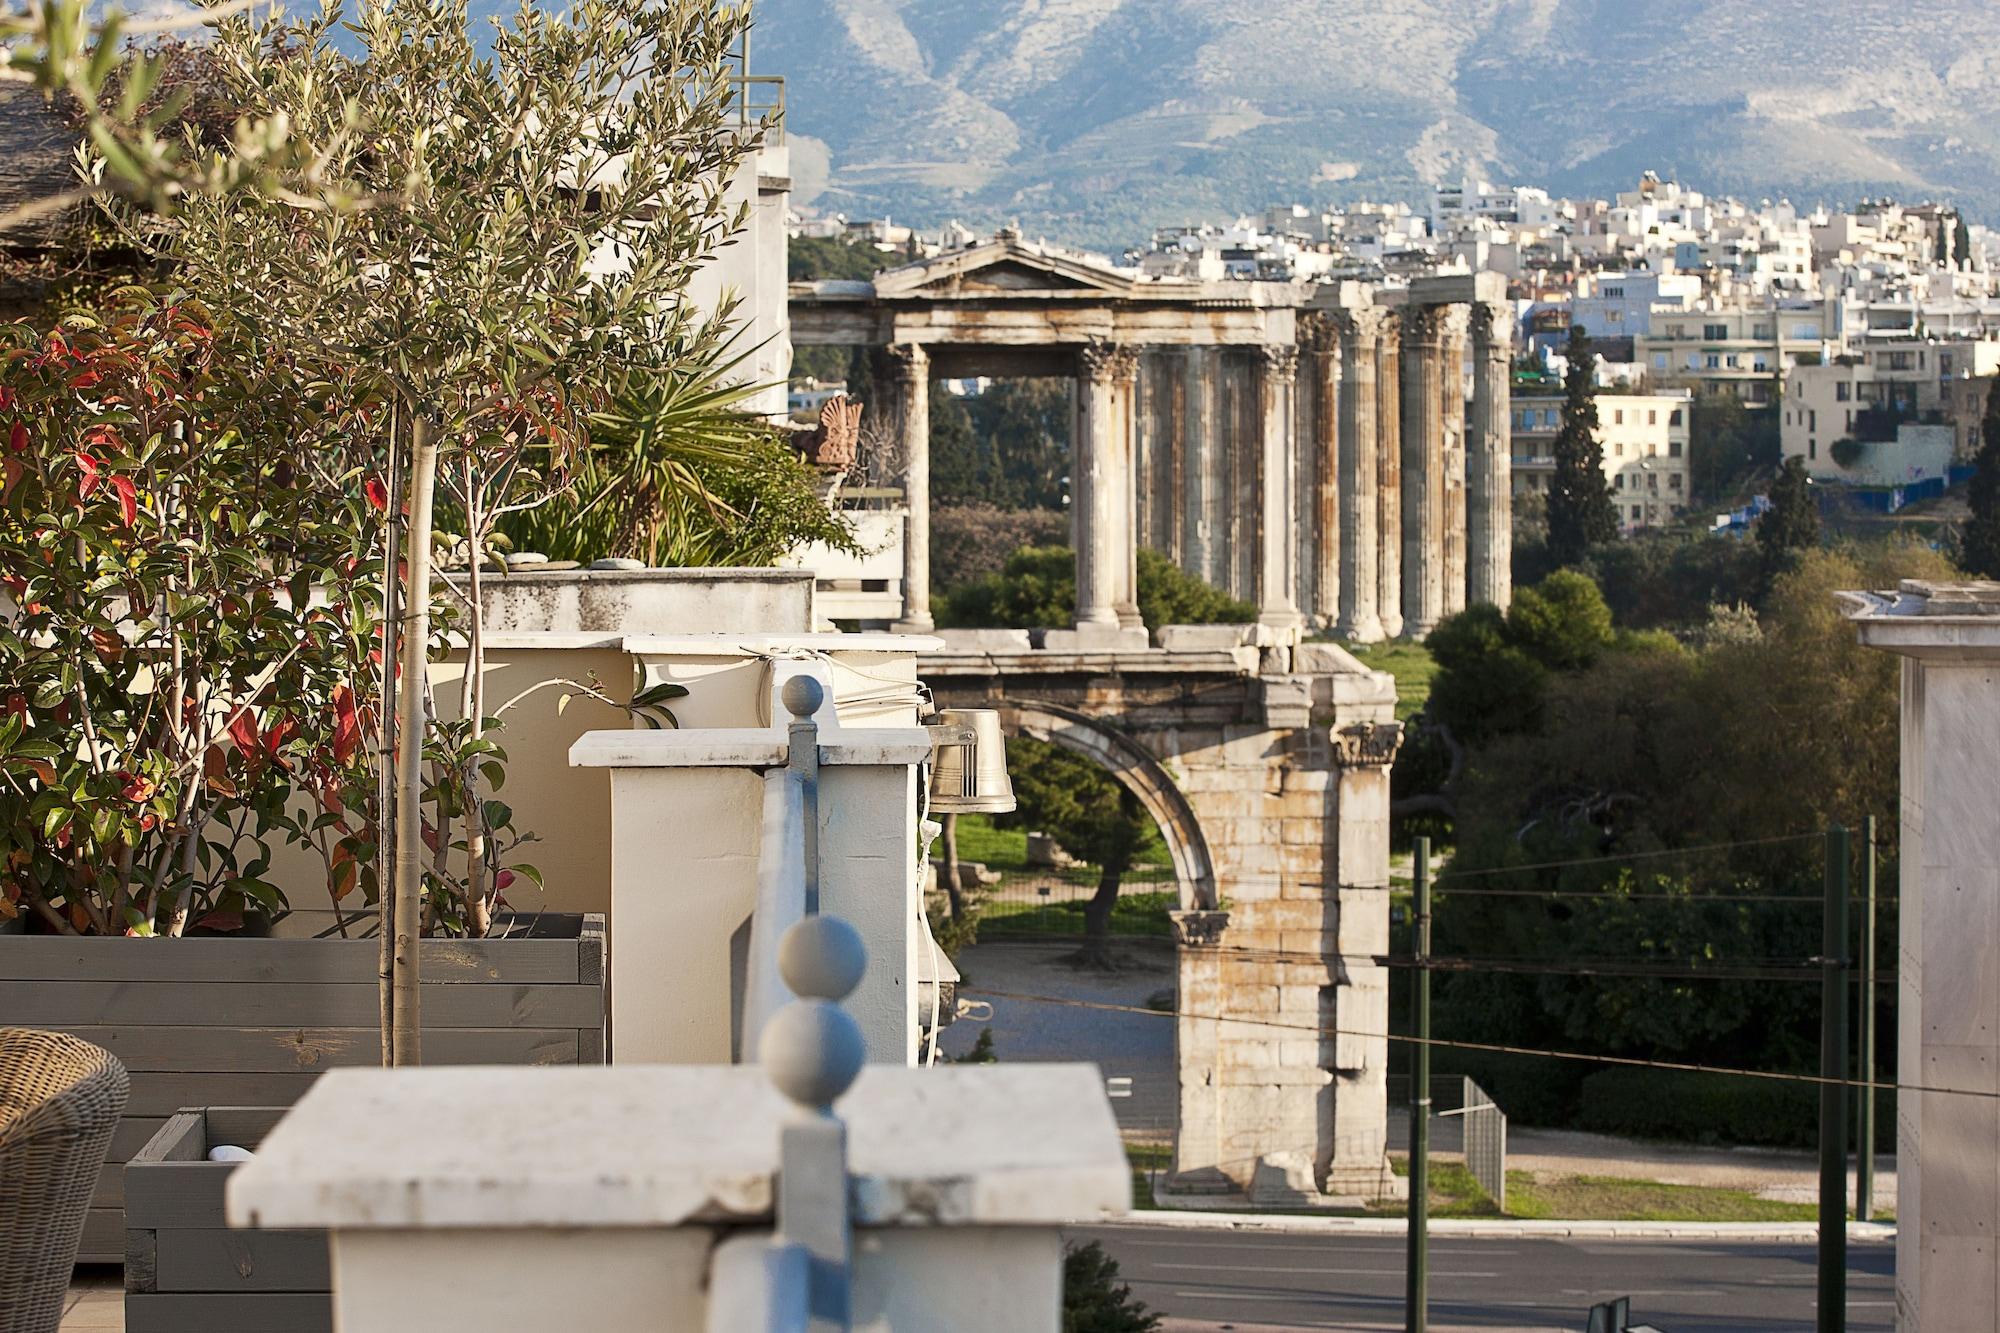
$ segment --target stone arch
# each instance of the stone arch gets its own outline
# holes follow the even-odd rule
[[[1099,764],[1138,799],[1160,828],[1172,857],[1182,910],[1213,910],[1218,902],[1216,879],[1207,839],[1191,803],[1157,758],[1127,735],[1073,709],[1046,702],[995,700],[990,704],[999,714],[1003,729],[1060,746]]]

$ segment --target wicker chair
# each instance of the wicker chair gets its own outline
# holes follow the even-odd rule
[[[56,1333],[62,1318],[66,1293],[87,1212],[113,1132],[127,1100],[128,1078],[124,1066],[108,1052],[65,1033],[0,1027],[0,1333]]]

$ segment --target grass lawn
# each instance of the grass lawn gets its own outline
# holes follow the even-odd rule
[[[1419,643],[1397,640],[1370,645],[1342,644],[1344,648],[1372,670],[1386,671],[1394,676],[1398,695],[1396,709],[1396,720],[1406,721],[1420,711],[1428,698],[1437,667],[1429,652]]]
[[[1667,1184],[1642,1180],[1606,1177],[1541,1177],[1525,1171],[1507,1172],[1508,1207],[1503,1213],[1460,1161],[1432,1160],[1429,1197],[1431,1217],[1510,1217],[1526,1219],[1629,1221],[1752,1222],[1813,1221],[1817,1216],[1816,1205],[1766,1200],[1747,1190]],[[1407,1158],[1396,1155],[1391,1164],[1398,1175],[1407,1176]],[[1403,1205],[1384,1205],[1377,1211],[1400,1213]]]
[[[983,937],[1011,934],[1082,936],[1084,929],[1084,901],[993,896],[980,902],[980,929]],[[1112,913],[1109,930],[1113,936],[1170,936],[1172,926],[1166,913],[1178,907],[1178,890],[1152,891],[1129,889],[1122,891]]]
[[[1153,1174],[1162,1174],[1172,1168],[1172,1146],[1164,1143],[1144,1143],[1127,1141],[1125,1145],[1126,1155],[1132,1171],[1133,1208],[1144,1210],[1154,1210],[1158,1208],[1153,1195],[1151,1180]]]

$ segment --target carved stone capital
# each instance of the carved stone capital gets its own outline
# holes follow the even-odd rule
[[[1079,352],[1079,363],[1083,378],[1093,383],[1103,384],[1124,382],[1129,383],[1136,379],[1138,366],[1137,354],[1130,348],[1120,344],[1099,341],[1088,344]]]
[[[1402,724],[1394,722],[1353,724],[1333,732],[1332,737],[1335,762],[1342,768],[1385,767],[1393,763],[1403,736]]]
[[[1206,909],[1198,910],[1170,911],[1169,916],[1176,944],[1193,947],[1203,947],[1218,945],[1229,924],[1230,915],[1228,911]]]
[[[1260,366],[1265,374],[1281,379],[1289,379],[1295,375],[1298,362],[1299,350],[1297,346],[1285,344],[1272,344],[1259,347],[1258,352]]]
[[[1447,342],[1456,341],[1462,343],[1470,331],[1471,319],[1471,306],[1455,304],[1436,308],[1441,311],[1439,328],[1441,338]]]
[[[1472,335],[1475,348],[1483,354],[1510,354],[1514,338],[1515,322],[1513,310],[1508,305],[1481,303],[1470,306]]]
[[[1450,307],[1436,305],[1409,305],[1400,311],[1400,337],[1404,346],[1435,346],[1441,342],[1445,324],[1445,313]]]
[[[930,358],[926,349],[919,343],[897,343],[883,347],[884,361],[890,378],[899,383],[906,384],[928,378]]]
[[[1306,312],[1299,317],[1297,335],[1300,348],[1305,352],[1315,354],[1338,353],[1341,347],[1342,333],[1340,323],[1333,314],[1318,312]]]

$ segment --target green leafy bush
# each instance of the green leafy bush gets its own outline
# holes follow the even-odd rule
[[[1027,547],[1011,555],[1001,572],[974,580],[949,593],[934,610],[940,626],[986,628],[1046,628],[1068,626],[1075,617],[1075,557],[1070,547]],[[1142,548],[1138,553],[1138,608],[1146,626],[1247,623],[1256,619],[1256,609],[1185,572],[1165,556]]]

